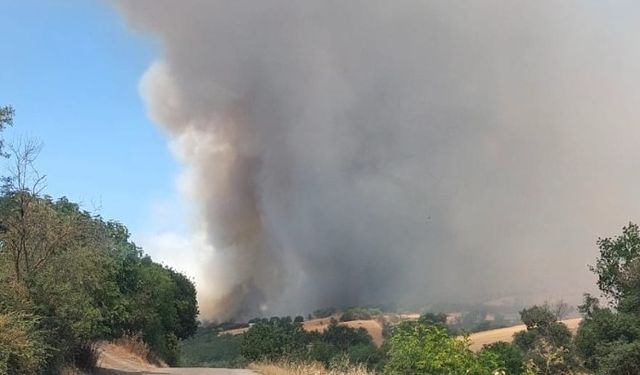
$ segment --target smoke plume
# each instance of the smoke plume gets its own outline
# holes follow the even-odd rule
[[[194,235],[203,239],[211,254],[199,283],[201,306],[206,317],[223,318],[252,315],[261,309],[273,313],[307,312],[321,306],[386,302],[411,303],[489,299],[497,296],[530,293],[578,293],[594,283],[585,265],[594,261],[596,237],[615,233],[624,223],[640,218],[640,56],[637,41],[640,9],[634,2],[548,1],[314,1],[213,1],[127,0],[116,3],[130,25],[159,39],[163,53],[142,78],[141,91],[153,120],[165,131],[178,158],[186,166],[181,185],[194,210]]]

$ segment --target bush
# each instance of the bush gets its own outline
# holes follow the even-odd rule
[[[493,353],[503,364],[507,375],[518,375],[522,373],[523,359],[523,354],[518,348],[511,344],[506,342],[496,342],[491,344],[485,345],[480,352],[487,353]]]
[[[44,366],[48,357],[48,348],[43,337],[38,331],[38,322],[31,316],[13,313],[0,314],[0,374],[17,375],[22,375],[37,374]]]
[[[328,307],[326,308],[318,309],[313,312],[313,316],[316,318],[325,318],[329,317],[333,315],[338,311],[335,307]]]
[[[244,338],[240,335],[218,334],[213,327],[205,327],[198,329],[195,336],[180,343],[180,349],[182,354],[181,365],[188,367],[212,367],[235,368],[241,368],[246,366],[247,360],[241,355],[241,345]]]
[[[279,318],[273,317],[270,319],[263,319],[255,323],[244,335],[241,345],[241,352],[244,357],[251,361],[262,360],[276,360],[286,357],[290,358],[303,353],[306,349],[306,345],[308,340],[308,336],[299,322],[294,323],[290,317]]]
[[[598,367],[597,374],[602,375],[618,374],[622,375],[627,374],[640,374],[640,341],[636,341],[631,343],[621,343],[612,346],[610,350],[608,350],[606,355],[602,356],[598,361]]]
[[[470,350],[468,341],[449,336],[445,328],[438,325],[428,324],[417,322],[404,322],[395,329],[388,342],[388,360],[385,366],[385,373],[393,375],[416,374],[428,374],[432,375],[441,374],[453,375],[464,374],[489,375],[503,367],[497,355],[490,352],[481,353],[477,355]]]
[[[561,374],[570,373],[577,368],[578,363],[573,345],[571,331],[562,323],[557,321],[556,315],[546,306],[534,306],[520,312],[522,320],[527,326],[527,330],[514,334],[514,345],[522,351],[524,362],[540,374]]]
[[[374,309],[358,307],[353,307],[346,310],[340,317],[340,321],[344,322],[358,320],[369,320],[377,316],[381,315],[381,311],[378,309]]]

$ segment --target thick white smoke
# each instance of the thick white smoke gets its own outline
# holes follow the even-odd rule
[[[153,120],[166,131],[178,156],[187,165],[185,191],[196,209],[195,231],[211,248],[212,260],[205,265],[207,293],[199,295],[205,316],[220,318],[250,314],[263,307],[273,312],[303,312],[319,306],[381,302],[427,302],[434,299],[465,300],[524,293],[578,293],[593,284],[585,265],[595,257],[595,238],[610,234],[640,214],[640,99],[639,8],[634,2],[599,4],[587,1],[326,1],[211,1],[127,0],[117,3],[131,25],[154,34],[161,42],[163,54],[142,79],[142,92]]]

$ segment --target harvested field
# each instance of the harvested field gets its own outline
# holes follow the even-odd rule
[[[517,325],[510,327],[502,328],[479,332],[470,335],[469,338],[471,342],[471,349],[475,351],[480,350],[485,345],[500,341],[511,342],[515,333],[526,329],[525,325]],[[582,318],[575,318],[573,319],[562,320],[562,323],[566,324],[569,329],[574,333],[576,332],[578,325]]]

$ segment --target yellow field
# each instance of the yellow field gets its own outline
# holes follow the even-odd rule
[[[510,327],[490,330],[475,333],[469,336],[471,343],[471,349],[475,351],[480,350],[485,345],[500,341],[511,342],[515,333],[526,329],[525,325],[518,325]],[[561,321],[573,332],[576,331],[581,318],[577,318],[573,319],[569,319]]]

